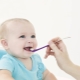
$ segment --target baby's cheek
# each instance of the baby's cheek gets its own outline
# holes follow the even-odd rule
[[[36,49],[38,45],[36,41],[35,47]]]

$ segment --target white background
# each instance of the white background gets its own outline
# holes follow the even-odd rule
[[[38,43],[38,47],[40,47],[46,45],[49,40],[53,38],[58,36],[62,38],[67,37],[71,37],[70,39],[64,40],[65,43],[67,47],[70,58],[74,63],[80,65],[80,28],[79,30],[80,23],[79,25],[80,21],[80,5],[79,0],[72,0],[74,1],[70,0],[0,0],[0,23],[1,23],[6,20],[12,18],[25,18],[31,21],[33,24],[36,30]],[[75,79],[71,77],[71,76],[67,74],[59,68],[54,57],[51,57],[51,56],[45,60],[44,57],[45,53],[45,49],[42,50],[37,52],[41,56],[44,63],[47,68],[56,76],[60,79],[63,80],[60,78],[65,78],[65,80],[67,79],[68,80],[68,79],[72,80],[76,80]]]

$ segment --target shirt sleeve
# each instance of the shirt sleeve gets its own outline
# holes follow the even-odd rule
[[[7,70],[8,70],[12,73],[14,69],[13,61],[10,59],[6,58],[2,58],[0,61],[0,69]]]

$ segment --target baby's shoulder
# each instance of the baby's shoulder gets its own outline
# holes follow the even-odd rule
[[[4,56],[7,52],[4,50],[0,50],[0,58],[1,60],[2,56]]]
[[[4,54],[0,60],[0,69],[4,69],[3,70],[5,69],[11,71],[9,72],[13,72],[15,67],[15,63],[14,60],[10,55],[6,54],[5,55]]]
[[[13,62],[11,63],[15,62],[15,61],[14,57],[7,53],[8,54],[3,55],[1,59],[0,58],[0,62],[6,62],[4,61],[9,62]]]

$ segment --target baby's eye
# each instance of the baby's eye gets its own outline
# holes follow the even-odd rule
[[[25,35],[22,35],[18,38],[25,38]]]
[[[32,34],[31,38],[35,38],[37,36],[33,35]]]

